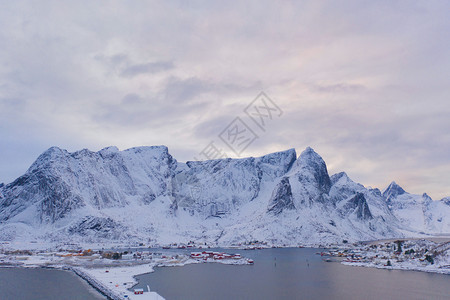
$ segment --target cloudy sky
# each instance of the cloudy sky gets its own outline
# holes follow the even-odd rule
[[[112,144],[122,149],[143,145],[166,145],[178,161],[192,160],[212,141],[230,156],[236,157],[217,136],[238,116],[258,137],[240,156],[253,156],[293,148],[299,153],[307,146],[314,148],[327,162],[330,173],[346,171],[351,178],[368,186],[384,187],[393,179],[411,193],[428,192],[435,200],[450,195],[450,32],[450,1],[388,1],[225,1],[0,1],[0,182],[9,182],[21,175],[41,152],[54,145],[73,151],[85,148],[97,151]],[[268,119],[262,131],[243,111],[261,91],[265,92],[283,112]]]

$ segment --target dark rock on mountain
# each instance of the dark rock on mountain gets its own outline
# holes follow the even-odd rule
[[[328,193],[331,187],[331,181],[327,169],[326,165],[321,156],[316,153],[312,148],[308,147],[305,151],[302,152],[297,162],[297,168],[300,170],[296,173],[299,174],[299,181],[307,183],[313,183],[321,193]]]
[[[112,219],[99,217],[87,216],[77,223],[73,225],[68,229],[68,233],[73,234],[84,236],[90,236],[100,238],[104,238],[119,239],[126,232],[126,228]]]
[[[323,160],[312,148],[309,147],[302,152],[292,168],[292,172],[294,172],[290,179],[291,185],[294,185],[299,188],[294,192],[295,196],[299,199],[302,204],[310,205],[316,202],[326,202],[330,199],[328,195],[331,187],[331,182],[325,162]]]
[[[345,206],[344,204],[343,209],[347,211],[351,211],[355,214],[358,219],[363,220],[373,219],[373,218],[366,200],[363,193],[357,193],[355,196],[346,201]]]
[[[283,177],[281,181],[277,185],[270,199],[267,211],[276,215],[280,214],[284,210],[290,210],[295,209],[291,188],[288,177]]]
[[[406,193],[404,189],[397,184],[396,183],[394,180],[386,189],[383,193],[383,195],[386,199],[386,200],[389,204],[392,200],[392,199],[397,197],[398,196]]]

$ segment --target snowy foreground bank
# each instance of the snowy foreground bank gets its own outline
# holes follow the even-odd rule
[[[137,251],[133,253],[121,254],[118,259],[104,258],[118,253],[104,252],[100,255],[97,251],[88,250],[75,252],[34,252],[27,250],[17,250],[12,252],[7,251],[0,254],[0,267],[13,267],[36,268],[42,267],[71,270],[109,298],[114,300],[123,299],[156,300],[165,299],[155,292],[150,291],[150,286],[145,290],[141,290],[139,294],[129,290],[137,283],[135,276],[147,273],[153,272],[155,267],[182,266],[195,263],[216,263],[242,265],[253,264],[252,260],[242,257],[238,254],[232,255],[220,252],[204,251],[190,254],[184,253]]]
[[[342,259],[342,264],[353,266],[371,267],[385,269],[411,270],[429,272],[444,274],[450,274],[450,240],[438,242],[424,239],[412,240],[400,239],[398,240],[373,242],[369,244],[360,244],[359,246],[348,248],[335,249],[329,252],[321,253],[321,255],[338,257]]]

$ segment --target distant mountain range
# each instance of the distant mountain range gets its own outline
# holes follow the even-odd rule
[[[29,241],[38,239],[51,242],[107,243],[112,242],[159,244],[194,241],[228,245],[256,240],[265,241],[277,245],[314,245],[417,235],[421,233],[450,233],[450,197],[434,202],[429,196],[409,194],[394,182],[383,192],[355,183],[343,172],[329,176],[325,162],[312,148],[306,148],[298,158],[295,149],[269,154],[258,158],[226,159],[180,163],[171,156],[165,146],[138,147],[120,151],[115,147],[109,147],[97,152],[83,150],[72,153],[54,146],[41,154],[24,175],[7,185],[0,185],[0,241]]]

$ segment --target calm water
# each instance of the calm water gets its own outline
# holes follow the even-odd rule
[[[29,269],[7,268],[0,268],[0,300],[38,300],[42,299],[51,300],[71,299],[96,300],[105,298],[76,275],[71,272],[58,270],[42,269]]]
[[[168,300],[175,299],[228,299],[378,299],[450,299],[450,276],[412,271],[384,270],[368,268],[344,266],[339,263],[323,262],[320,255],[314,255],[319,249],[295,248],[289,249],[272,249],[249,251],[239,250],[238,252],[255,260],[255,264],[251,266],[239,266],[215,264],[198,264],[179,267],[169,267],[157,268],[155,272],[138,276],[139,283],[136,287],[146,288],[147,283],[152,290],[156,291]]]

